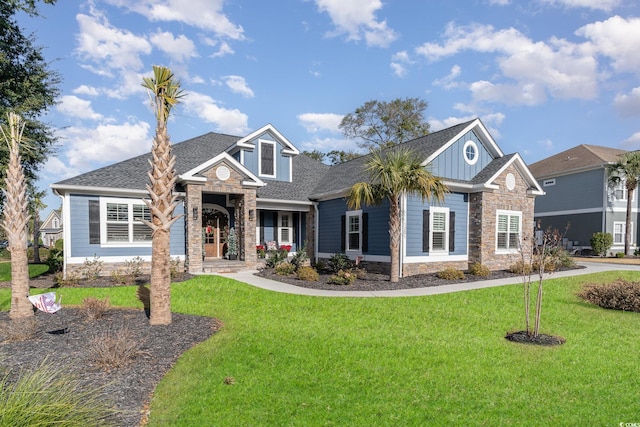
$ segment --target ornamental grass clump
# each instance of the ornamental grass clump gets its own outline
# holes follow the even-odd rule
[[[442,279],[449,280],[460,280],[464,279],[464,273],[461,271],[457,269],[450,267],[447,268],[437,273],[437,277]]]
[[[102,299],[98,299],[94,297],[87,297],[82,300],[82,305],[81,310],[86,320],[93,321],[103,317],[110,308],[110,301],[108,297]]]
[[[469,273],[472,275],[480,277],[486,277],[490,276],[491,273],[488,267],[478,262],[477,262],[473,264],[472,264],[469,269]]]
[[[319,274],[313,267],[309,266],[303,266],[305,267],[300,267],[297,272],[297,278],[301,280],[310,281],[314,281],[314,282],[319,280]]]
[[[630,282],[623,280],[618,280],[610,284],[591,284],[584,287],[577,295],[579,297],[591,303],[606,309],[610,309],[626,311],[640,312],[640,282]]]
[[[90,343],[90,352],[92,361],[104,369],[121,368],[131,362],[140,352],[141,344],[135,341],[133,333],[125,327],[121,328],[111,329],[104,333],[96,335]]]
[[[32,317],[33,318],[24,318],[8,320],[2,323],[1,328],[2,332],[1,333],[5,340],[9,342],[26,341],[35,338],[38,332],[37,323],[36,319]]]
[[[113,425],[109,418],[116,412],[109,402],[102,388],[90,388],[85,385],[66,368],[54,366],[46,360],[33,369],[21,371],[15,381],[10,381],[7,374],[0,381],[0,427],[27,426],[61,426],[65,427],[78,426],[106,426]]]
[[[328,281],[330,283],[347,286],[353,284],[357,277],[352,271],[339,270],[338,272],[330,277]]]
[[[275,266],[275,271],[277,275],[286,276],[288,276],[296,272],[296,266],[288,262],[281,262]]]

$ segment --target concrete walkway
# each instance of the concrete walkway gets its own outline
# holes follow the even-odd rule
[[[462,291],[521,283],[520,278],[513,278],[479,281],[421,288],[377,291],[340,291],[311,289],[292,285],[256,276],[254,271],[244,271],[246,272],[219,274],[221,276],[228,277],[260,288],[278,292],[302,295],[330,297],[402,297],[431,295]],[[558,272],[547,276],[547,278],[557,278],[617,270],[631,270],[640,271],[640,265],[631,265],[597,262],[578,262],[578,264],[587,268]],[[532,283],[537,279],[532,275]]]

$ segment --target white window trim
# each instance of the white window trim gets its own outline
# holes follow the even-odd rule
[[[480,155],[477,144],[472,140],[466,141],[463,147],[463,156],[466,163],[470,165],[474,165],[476,164],[478,160]],[[473,159],[469,159],[466,152],[468,147],[472,147],[475,151],[475,155]]]
[[[104,247],[152,247],[152,241],[133,241],[133,205],[146,205],[142,199],[114,198],[100,197],[100,244]],[[107,241],[107,203],[128,204],[128,220],[129,242],[111,242]]]
[[[293,216],[291,212],[278,212],[278,245],[291,245],[293,244],[292,240],[293,236]],[[282,232],[283,228],[288,230],[289,240],[282,240]],[[287,216],[289,225],[286,227],[282,227],[282,218]]]
[[[450,217],[449,212],[449,208],[437,207],[431,207],[429,215],[429,247],[430,251],[429,254],[440,255],[444,254],[449,252],[449,219]],[[433,234],[435,230],[433,221],[435,213],[444,213],[445,215],[444,245],[444,249],[433,249]]]
[[[259,139],[258,161],[259,175],[263,177],[275,178],[277,174],[276,167],[276,143],[275,141]],[[262,168],[262,146],[265,144],[269,144],[273,146],[273,174],[267,174],[263,173]]]
[[[363,226],[362,221],[362,210],[356,210],[354,211],[347,211],[345,215],[345,252],[351,254],[358,255],[362,254],[362,231]],[[358,217],[359,231],[358,230],[359,240],[359,247],[355,249],[351,249],[349,244],[350,242],[350,233],[349,229],[350,221],[349,222],[350,217]]]
[[[628,191],[626,187],[626,180],[622,178],[614,188],[613,186],[613,200],[615,201],[626,202],[628,197]],[[616,197],[616,192],[618,191],[622,191],[622,197],[620,198]],[[637,190],[633,192],[632,201],[635,201],[636,197]]]
[[[507,215],[508,217],[515,216],[519,217],[519,236],[518,238],[519,244],[522,237],[523,228],[522,215],[522,211],[497,210],[496,213],[495,238],[495,249],[497,254],[507,254],[518,253],[519,249],[518,247],[514,248],[498,248],[498,240],[499,230],[498,232],[499,221],[498,219],[500,215]],[[508,218],[507,224],[510,225],[510,221]],[[508,238],[507,243],[508,245]]]
[[[614,221],[613,226],[613,231],[614,245],[624,245],[625,243],[626,229],[626,221]],[[621,240],[616,242],[615,238],[617,233],[615,231],[617,225],[621,226],[622,231],[621,236]],[[630,223],[631,233],[631,238],[630,245],[634,245],[633,222]]]

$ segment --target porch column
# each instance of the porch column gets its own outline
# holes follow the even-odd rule
[[[188,184],[186,190],[186,227],[188,272],[192,274],[197,273],[201,273],[203,268],[203,258],[202,225],[202,186],[192,184]]]
[[[256,191],[253,189],[244,191],[242,207],[243,211],[241,216],[242,216],[244,235],[242,240],[244,245],[245,264],[255,266],[257,263],[256,240],[256,231],[257,217],[258,213],[256,207]]]

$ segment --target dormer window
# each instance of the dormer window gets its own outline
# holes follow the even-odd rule
[[[259,172],[260,176],[275,177],[276,173],[275,171],[276,167],[275,148],[275,142],[263,140],[259,140],[260,171]]]

